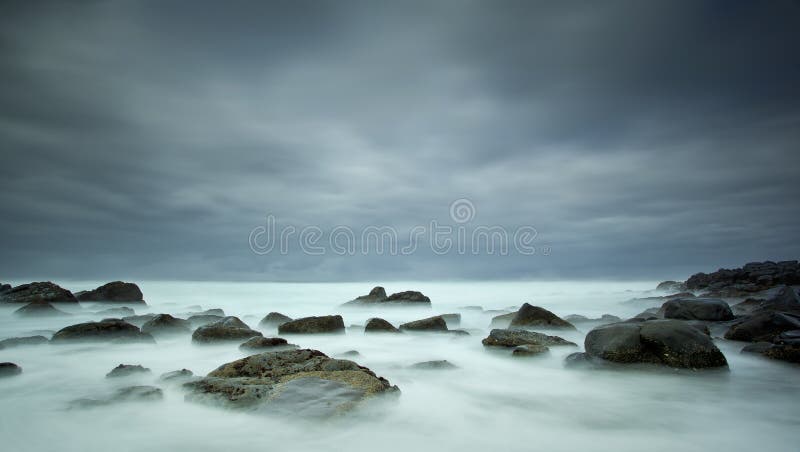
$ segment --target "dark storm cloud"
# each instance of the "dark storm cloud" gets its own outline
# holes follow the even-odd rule
[[[95,2],[4,2],[0,8],[0,182],[2,273],[7,278],[191,278],[304,280],[454,278],[593,277],[641,278],[682,277],[691,272],[758,259],[798,258],[798,202],[800,65],[795,46],[800,40],[800,9],[796,2],[427,2],[380,5],[375,2]],[[433,219],[449,221],[449,203],[465,196],[477,206],[475,225],[535,226],[538,245],[553,247],[550,256],[439,256],[423,249],[411,256],[306,256],[295,247],[289,255],[255,256],[248,247],[248,234],[271,212],[281,225],[335,227],[395,226],[402,232]]]

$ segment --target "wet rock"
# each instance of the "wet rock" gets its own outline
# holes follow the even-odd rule
[[[542,345],[527,344],[515,347],[512,351],[512,356],[520,357],[524,357],[539,356],[549,353],[549,347]]]
[[[112,341],[135,342],[154,342],[152,335],[141,332],[139,328],[120,319],[105,319],[98,322],[89,322],[68,326],[56,332],[52,338],[51,342],[72,341]]]
[[[36,336],[22,337],[10,338],[0,341],[0,350],[6,348],[11,348],[20,346],[39,345],[44,344],[50,342],[47,338],[43,336],[38,335]]]
[[[775,336],[783,332],[798,329],[800,329],[800,316],[788,313],[780,312],[762,312],[745,319],[738,323],[731,326],[725,334],[725,339],[752,342],[765,341],[769,341]]]
[[[446,360],[434,360],[432,361],[419,362],[408,366],[412,369],[423,370],[447,370],[456,369],[459,367]]]
[[[681,298],[667,301],[663,304],[660,311],[665,319],[690,320],[717,321],[723,321],[732,320],[734,316],[730,307],[726,302],[720,299],[708,298],[701,298],[685,299]]]
[[[442,314],[441,316],[445,321],[449,329],[450,328],[454,328],[460,326],[461,318],[461,314],[455,313],[450,313],[448,314]]]
[[[119,281],[113,281],[90,291],[84,291],[77,294],[78,300],[83,301],[122,302],[131,303],[144,303],[142,292],[136,284]]]
[[[191,325],[194,328],[207,325],[223,320],[224,316],[201,314],[190,316],[186,319]]]
[[[0,378],[13,376],[18,375],[22,373],[22,368],[15,363],[7,362],[0,362]]]
[[[122,317],[122,320],[134,325],[140,328],[148,321],[155,317],[156,314],[149,313],[147,314],[128,316]]]
[[[426,304],[430,304],[431,302],[429,298],[420,292],[416,291],[406,291],[402,292],[395,293],[389,296],[386,301],[392,303],[410,303],[414,304],[419,303]]]
[[[159,381],[170,383],[185,382],[193,379],[194,375],[192,371],[184,368],[184,369],[168,372],[167,372],[159,376]]]
[[[290,321],[283,324],[278,327],[279,334],[309,334],[332,333],[343,333],[345,330],[343,319],[340,315],[331,315],[327,316],[306,317]]]
[[[447,331],[448,329],[446,322],[442,316],[435,316],[402,324],[398,327],[402,331],[424,331],[428,332]]]
[[[386,292],[384,288],[380,286],[375,286],[367,295],[363,295],[356,298],[350,303],[355,304],[370,304],[375,303],[384,302],[388,299]]]
[[[191,325],[189,321],[182,319],[176,318],[168,314],[158,314],[151,319],[144,323],[141,329],[142,332],[151,334],[155,336],[159,335],[178,334],[187,334],[191,332]]]
[[[95,312],[96,315],[104,316],[102,317],[106,318],[112,317],[117,318],[121,318],[135,316],[135,311],[131,307],[117,307],[106,309],[99,311]]]
[[[780,286],[774,290],[773,294],[766,299],[754,298],[749,298],[733,306],[734,312],[741,315],[755,314],[772,311],[779,311],[800,314],[800,300],[792,287],[786,286]]]
[[[259,322],[259,326],[263,328],[276,328],[285,323],[292,321],[292,318],[277,312],[270,312]]]
[[[68,406],[71,409],[79,409],[92,408],[106,406],[124,402],[137,402],[154,401],[163,399],[163,393],[161,389],[151,386],[130,386],[121,388],[109,395],[99,398],[82,398],[71,401]]]
[[[264,338],[266,337],[253,337],[239,346],[239,349],[246,352],[257,352],[269,350],[275,350],[291,348],[297,348],[297,345],[288,343],[286,339],[278,337]]]
[[[493,329],[488,336],[481,341],[484,346],[513,347],[524,345],[558,346],[562,345],[569,346],[576,346],[578,345],[557,336],[550,336],[545,334],[529,331],[513,329]]]
[[[693,274],[686,282],[688,290],[705,290],[711,293],[716,293],[720,296],[740,296],[759,291],[781,284],[790,285],[800,284],[800,267],[796,260],[777,262],[769,261],[747,263],[742,268],[730,269],[720,269],[710,274],[702,273]]]
[[[707,368],[727,366],[727,362],[724,356],[714,344],[710,337],[683,322],[675,320],[657,320],[635,323],[617,323],[598,327],[589,332],[585,339],[585,351],[591,357],[618,363],[648,363],[680,368]]]
[[[71,314],[58,309],[49,303],[41,301],[37,301],[28,304],[14,311],[15,315],[23,317],[47,317],[66,316],[70,316]]]
[[[128,377],[134,375],[146,374],[151,372],[149,368],[146,368],[140,365],[121,364],[116,367],[106,374],[106,378]]]
[[[616,316],[608,314],[604,314],[599,318],[589,318],[585,316],[577,314],[573,314],[565,317],[564,320],[572,324],[580,323],[599,322],[612,323],[621,321],[622,319]]]
[[[430,299],[419,291],[408,291],[400,292],[387,296],[383,287],[378,286],[372,289],[369,294],[360,296],[355,299],[343,304],[343,306],[376,305],[374,304],[387,305],[430,305]]]
[[[35,302],[54,303],[77,303],[78,301],[74,295],[68,290],[64,289],[57,285],[49,281],[47,282],[34,282],[17,286],[5,291],[0,294],[0,302],[13,303],[31,303]]]
[[[351,409],[373,396],[398,391],[396,386],[392,386],[386,379],[376,376],[372,371],[351,361],[332,359],[317,350],[301,349],[254,355],[222,365],[202,379],[183,385],[189,392],[185,398],[191,401],[256,412],[305,417],[329,417]]]
[[[668,280],[662,282],[657,285],[656,290],[668,292],[685,292],[687,289],[686,284],[682,282]]]
[[[364,333],[374,333],[378,332],[385,333],[398,333],[401,331],[395,327],[389,322],[383,319],[379,318],[370,318],[367,322],[364,328]]]
[[[192,337],[193,342],[198,343],[206,343],[232,341],[238,341],[251,338],[257,336],[262,336],[262,333],[251,329],[237,317],[229,316],[210,324],[199,327],[193,332]]]
[[[511,328],[532,328],[555,329],[570,329],[574,330],[575,328],[572,324],[562,319],[551,312],[543,308],[537,306],[533,306],[528,303],[524,303],[520,308],[512,319],[510,325]]]

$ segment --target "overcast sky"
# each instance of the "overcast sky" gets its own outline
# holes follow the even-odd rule
[[[60,3],[13,1],[0,2],[0,279],[135,279],[360,280],[575,278],[667,279],[755,260],[800,258],[800,3],[793,1],[746,2],[742,1],[606,2],[460,1],[418,2],[285,1],[279,2],[74,1]],[[467,226],[534,227],[536,254],[434,253],[422,244],[412,255],[307,255],[291,243],[288,253],[253,254],[247,237],[272,214],[280,227],[316,225],[326,234],[336,227],[391,226],[404,237],[414,225],[450,224],[450,203],[464,197],[476,208]]]

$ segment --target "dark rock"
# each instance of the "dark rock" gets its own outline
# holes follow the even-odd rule
[[[139,328],[120,319],[105,319],[98,322],[88,322],[69,326],[62,329],[55,333],[52,338],[52,342],[69,341],[107,341],[116,340],[136,342],[140,341],[145,342],[154,342],[152,336],[141,332]]]
[[[692,299],[676,299],[668,301],[662,305],[660,312],[663,312],[663,317],[668,319],[689,320],[718,321],[723,321],[732,320],[734,317],[730,307],[726,302],[720,299],[706,298],[694,298]]]
[[[408,366],[412,369],[423,370],[447,370],[456,369],[459,367],[446,360],[436,360],[432,361],[419,362]]]
[[[99,398],[83,398],[70,401],[69,408],[73,409],[90,408],[105,406],[125,402],[139,402],[159,400],[163,399],[163,393],[161,389],[151,386],[129,386],[117,390],[113,393],[107,396]]]
[[[618,323],[597,327],[588,333],[585,340],[585,352],[591,357],[619,363],[650,363],[679,368],[705,368],[727,366],[726,358],[713,343],[710,337],[683,322],[674,320],[657,320],[635,323]]]
[[[138,303],[144,303],[142,292],[136,284],[119,281],[114,281],[103,285],[93,290],[79,293],[78,300],[83,301],[123,302]]]
[[[700,273],[693,275],[686,281],[686,285],[689,290],[697,290],[704,289],[711,293],[715,293],[719,296],[744,296],[748,293],[760,291],[780,284],[791,285],[800,283],[800,269],[796,261],[783,261],[779,263],[767,261],[748,263],[741,268],[733,269],[720,269],[710,274]]]
[[[9,362],[0,362],[0,378],[4,377],[8,377],[18,375],[22,373],[22,368],[16,364]]]
[[[656,290],[670,292],[685,292],[687,288],[685,284],[681,282],[668,280],[662,282],[657,285]]]
[[[112,317],[119,318],[123,318],[127,316],[135,316],[135,312],[132,308],[123,306],[121,307],[116,307],[103,310],[95,312],[96,316],[97,315],[103,316],[105,318]]]
[[[549,353],[549,349],[547,346],[541,345],[528,344],[515,347],[512,351],[512,356],[523,357],[539,356],[545,354]]]
[[[564,362],[565,367],[572,368],[579,368],[594,367],[595,359],[591,357],[585,352],[577,352],[569,354],[565,357]]]
[[[420,292],[416,291],[405,291],[401,292],[395,293],[387,297],[387,302],[402,303],[421,303],[430,304],[430,299],[426,296]]]
[[[37,301],[36,302],[32,302],[14,311],[14,314],[23,317],[44,317],[67,316],[72,315],[68,313],[58,309],[51,305],[49,302]]]
[[[777,336],[772,339],[772,342],[776,344],[795,344],[800,345],[800,329],[795,330],[791,330],[782,332]]]
[[[746,353],[761,354],[770,348],[774,347],[774,344],[767,342],[754,342],[756,343],[749,344],[742,348],[741,353]]]
[[[764,351],[762,355],[768,358],[783,361],[794,363],[800,363],[800,345],[794,344],[789,345],[776,345]]]
[[[144,367],[140,365],[120,364],[105,375],[108,378],[125,377],[129,376],[142,374],[146,373],[150,373],[150,369]]]
[[[16,347],[20,346],[37,345],[48,343],[49,341],[46,337],[38,335],[36,336],[22,337],[10,338],[0,341],[0,349]]]
[[[364,328],[364,333],[373,333],[377,332],[384,333],[398,333],[401,331],[396,328],[389,322],[383,319],[379,318],[370,318],[367,322]]]
[[[353,300],[359,303],[364,304],[383,302],[388,298],[386,292],[384,288],[380,286],[376,286],[368,293],[370,294],[360,296]]]
[[[387,296],[384,288],[379,286],[372,289],[372,291],[367,295],[360,296],[353,300],[343,304],[343,306],[353,306],[378,304],[385,305],[409,305],[430,304],[430,299],[420,292],[414,291],[406,291],[397,293]]]
[[[77,303],[78,301],[74,295],[69,291],[51,282],[31,282],[33,283],[24,284],[14,287],[0,294],[0,302],[15,303],[31,303],[35,302],[54,303]]]
[[[460,326],[461,318],[461,314],[455,313],[450,313],[448,314],[442,314],[441,316],[445,321],[448,327],[448,328],[452,328]]]
[[[532,328],[555,329],[576,329],[573,325],[557,316],[551,312],[543,308],[537,306],[533,306],[528,303],[524,303],[520,308],[512,319],[510,325],[511,328]]]
[[[122,317],[122,320],[134,325],[140,328],[148,321],[155,317],[156,314],[149,313],[147,314],[137,315]]]
[[[184,368],[184,369],[168,372],[163,374],[159,376],[159,381],[166,382],[183,382],[191,380],[194,376],[192,371]]]
[[[471,334],[470,332],[464,329],[450,329],[446,332],[454,336],[470,336]]]
[[[189,321],[182,319],[176,318],[168,314],[158,314],[146,322],[141,328],[142,332],[154,335],[177,334],[191,333],[191,325]]]
[[[12,286],[9,284],[0,284],[0,295],[12,289]]]
[[[724,336],[726,339],[751,342],[769,341],[775,336],[783,332],[798,329],[800,329],[800,316],[788,313],[778,312],[762,312],[745,319],[738,323],[731,326]]]
[[[238,341],[251,338],[257,336],[263,336],[260,332],[250,329],[246,324],[236,317],[229,316],[210,324],[199,327],[193,332],[192,337],[193,342],[200,343],[205,343],[231,341]]]
[[[402,331],[447,331],[448,329],[446,322],[442,316],[434,316],[427,318],[405,323],[400,325],[399,328]]]
[[[571,346],[577,346],[576,344],[557,336],[551,336],[544,334],[530,331],[511,329],[492,329],[488,337],[482,339],[482,345],[487,346],[514,347],[525,345],[560,346],[560,345]]]
[[[329,417],[353,408],[363,401],[375,395],[399,391],[385,379],[376,376],[372,371],[351,361],[332,359],[317,350],[302,349],[254,355],[221,366],[202,379],[183,385],[190,391],[185,398],[190,401],[213,404],[236,409],[283,415],[307,417]]]
[[[223,320],[224,318],[223,316],[213,315],[200,314],[196,315],[189,316],[186,320],[195,328],[200,326],[204,326]]]
[[[239,346],[240,350],[248,352],[254,352],[267,350],[269,349],[274,350],[278,349],[297,348],[297,345],[289,344],[286,339],[278,337],[267,338],[263,337],[253,337]]]
[[[292,321],[292,318],[277,312],[270,312],[259,322],[259,326],[265,328],[276,328],[285,323]]]
[[[343,319],[340,315],[330,315],[326,316],[307,317],[294,320],[284,323],[278,327],[279,334],[308,334],[331,333],[343,333],[345,330]]]

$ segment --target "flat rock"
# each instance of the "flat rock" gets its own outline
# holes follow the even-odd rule
[[[405,323],[400,325],[399,328],[402,331],[421,331],[430,332],[447,331],[448,329],[445,319],[441,315]]]
[[[0,294],[0,302],[13,303],[31,303],[35,302],[56,303],[78,303],[77,298],[69,291],[49,281],[47,282],[35,282],[24,284],[8,289]]]
[[[326,316],[316,316],[300,318],[284,323],[278,327],[279,334],[309,334],[332,333],[343,333],[345,330],[343,319],[340,315],[330,315]]]
[[[164,373],[159,376],[159,381],[171,383],[181,382],[185,382],[194,379],[194,374],[190,369],[183,369],[177,370]]]
[[[139,287],[133,283],[118,281],[114,281],[105,284],[95,289],[88,291],[84,291],[77,294],[78,300],[83,301],[122,302],[131,303],[144,303],[143,295]]]
[[[389,322],[381,318],[370,318],[367,322],[364,328],[364,333],[398,333],[401,331],[395,327]]]
[[[493,329],[488,336],[481,341],[484,346],[511,347],[526,345],[557,346],[563,345],[566,346],[576,346],[578,345],[557,336],[552,336],[541,333],[530,331],[514,329]]]
[[[120,319],[105,319],[98,322],[89,322],[68,326],[56,332],[51,339],[52,342],[71,341],[119,341],[142,342],[154,342],[152,335],[141,332],[139,328]]]
[[[237,317],[229,316],[210,324],[199,327],[193,332],[192,337],[193,342],[200,343],[222,342],[229,341],[237,341],[251,338],[257,336],[262,336],[262,333],[251,329]]]
[[[557,316],[553,313],[543,308],[524,303],[520,308],[510,322],[510,328],[532,328],[555,329],[570,329],[574,330],[575,328],[572,324]]]

